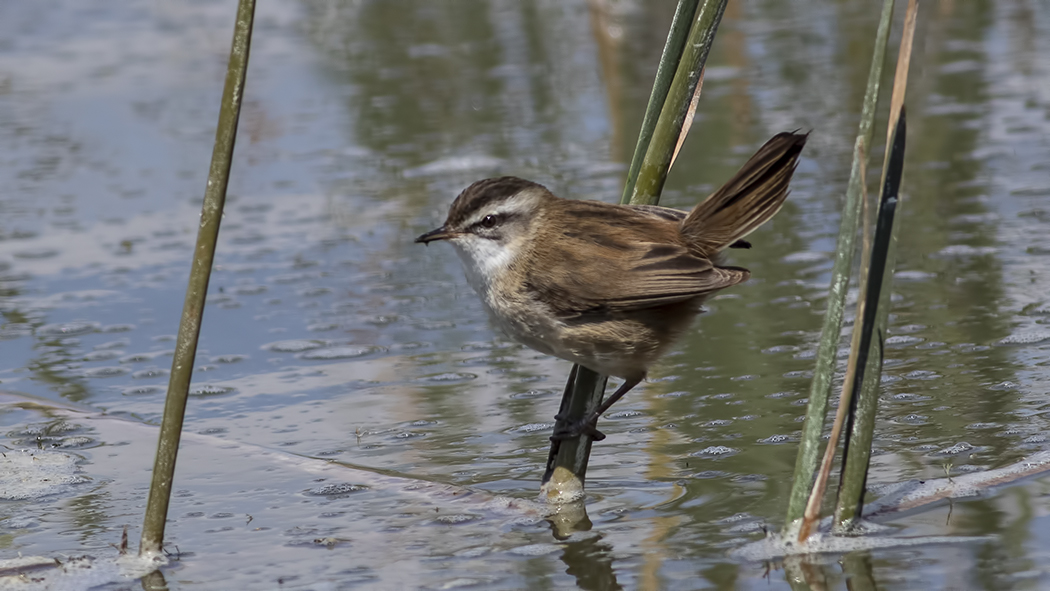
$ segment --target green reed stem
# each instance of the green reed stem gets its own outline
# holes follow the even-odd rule
[[[712,43],[728,0],[705,0],[700,6],[695,0],[680,0],[662,57],[647,113],[655,112],[656,97],[664,95],[650,138],[645,138],[647,128],[644,122],[633,160],[637,162],[640,153],[644,153],[633,188],[624,192],[633,204],[657,204],[678,140]],[[592,441],[586,434],[576,439],[552,442],[547,468],[542,481],[541,494],[548,502],[563,503],[582,498],[586,472]],[[584,367],[574,366],[563,397],[560,418],[554,430],[581,420],[602,402],[607,378]],[[663,84],[659,72],[676,72],[666,91],[657,88]],[[687,22],[689,32],[681,49],[676,49],[682,42],[677,40]],[[695,8],[691,14],[688,9],[690,5]],[[631,182],[629,173],[628,188]]]
[[[541,487],[541,496],[549,503],[561,504],[576,501],[583,497],[585,480],[593,439],[585,434],[577,438],[552,442]],[[580,420],[602,402],[608,378],[581,366],[573,364],[567,381],[559,412],[559,425],[563,420],[567,423]]]
[[[821,440],[834,374],[836,357],[855,250],[855,238],[859,227],[861,196],[863,192],[865,163],[869,149],[894,5],[894,0],[884,0],[883,9],[877,33],[857,137],[855,141],[854,156],[843,210],[826,310],[817,352],[816,362],[789,501],[786,522],[791,523],[803,516],[817,470]]]
[[[871,451],[883,357],[883,340],[889,312],[896,247],[895,216],[899,201],[899,188],[903,169],[906,129],[904,111],[895,123],[883,176],[883,186],[877,224],[874,236],[869,269],[863,299],[862,316],[856,320],[860,325],[857,370],[852,383],[846,386],[852,389],[850,420],[843,454],[844,459],[836,508],[835,526],[837,530],[845,530],[860,517]]]
[[[236,21],[210,168],[204,198],[199,229],[175,350],[139,550],[140,555],[161,552],[178,450],[205,301],[226,194],[247,70],[255,4],[255,0],[239,0]]]
[[[642,124],[621,200],[624,204],[629,203],[633,194],[640,169],[647,152],[686,44],[699,0],[681,0],[678,4],[661,57]]]
[[[629,202],[636,205],[654,205],[658,203],[671,163],[678,140],[705,63],[728,0],[706,0],[697,10],[688,39],[677,65],[675,75],[663,105],[651,139],[645,153]]]
[[[896,236],[895,212],[899,205],[899,190],[903,172],[906,137],[906,117],[904,103],[918,9],[918,0],[909,0],[899,50],[890,109],[886,149],[881,186],[880,207],[862,299],[858,306],[858,321],[863,316],[863,323],[859,329],[861,345],[852,353],[858,355],[856,366],[859,370],[852,383],[844,386],[852,389],[853,410],[844,446],[842,471],[834,521],[834,532],[846,533],[861,519],[863,502],[870,460],[883,358],[883,340],[888,321],[892,281],[895,266]],[[866,361],[859,360],[860,355],[866,355]]]

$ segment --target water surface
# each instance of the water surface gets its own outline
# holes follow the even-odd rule
[[[784,129],[813,129],[787,205],[731,262],[751,269],[752,280],[717,297],[680,345],[602,422],[609,439],[595,446],[589,472],[588,529],[560,541],[533,512],[435,500],[358,475],[368,473],[530,500],[536,493],[567,364],[522,348],[492,331],[450,248],[413,245],[413,237],[441,223],[451,199],[471,181],[501,173],[528,177],[565,196],[616,201],[674,3],[670,2],[369,2],[306,0],[260,4],[240,133],[199,351],[168,541],[181,555],[164,573],[170,588],[568,588],[599,589],[790,588],[795,570],[731,560],[726,553],[782,525],[877,13],[874,7],[827,2],[731,2],[712,54],[692,136],[669,179],[662,203],[687,209],[719,185],[769,136]],[[124,525],[137,540],[151,459],[195,235],[234,14],[234,3],[79,2],[13,3],[0,9],[0,389],[18,395],[0,407],[7,450],[54,448],[79,458],[82,481],[32,501],[6,500],[0,515],[2,555],[110,555]],[[909,94],[909,133],[898,269],[872,481],[934,478],[1005,465],[1046,447],[1046,388],[1050,358],[1050,205],[1050,20],[1032,2],[946,1],[925,4]],[[830,588],[846,588],[845,563],[885,588],[1027,589],[1047,586],[1046,482],[1035,481],[893,522],[893,535],[987,536],[986,541],[877,551],[810,561],[808,568]],[[107,418],[75,420],[56,407],[107,413]]]

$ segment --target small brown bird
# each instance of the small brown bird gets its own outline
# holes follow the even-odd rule
[[[625,380],[617,391],[582,421],[553,436],[561,440],[587,432],[597,440],[604,438],[595,428],[598,417],[647,376],[648,369],[690,325],[707,296],[747,280],[750,274],[745,268],[721,266],[719,253],[728,247],[751,247],[742,240],[780,210],[808,134],[782,133],[773,137],[721,188],[689,212],[656,206],[634,206],[558,198],[539,184],[514,177],[489,178],[472,184],[454,200],[444,225],[417,238],[416,243],[449,240],[463,262],[467,280],[480,297],[492,321],[510,337],[531,348]]]

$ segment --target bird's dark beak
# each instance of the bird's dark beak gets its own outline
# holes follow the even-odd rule
[[[453,237],[454,233],[450,231],[444,226],[438,228],[423,234],[416,238],[414,242],[426,244],[432,241],[445,240]]]

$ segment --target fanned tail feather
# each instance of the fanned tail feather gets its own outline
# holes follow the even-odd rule
[[[787,196],[789,184],[808,135],[794,132],[784,132],[776,135],[764,144],[727,183],[692,210],[681,223],[682,233],[692,249],[705,256],[711,257],[745,237],[771,218],[780,210]]]

